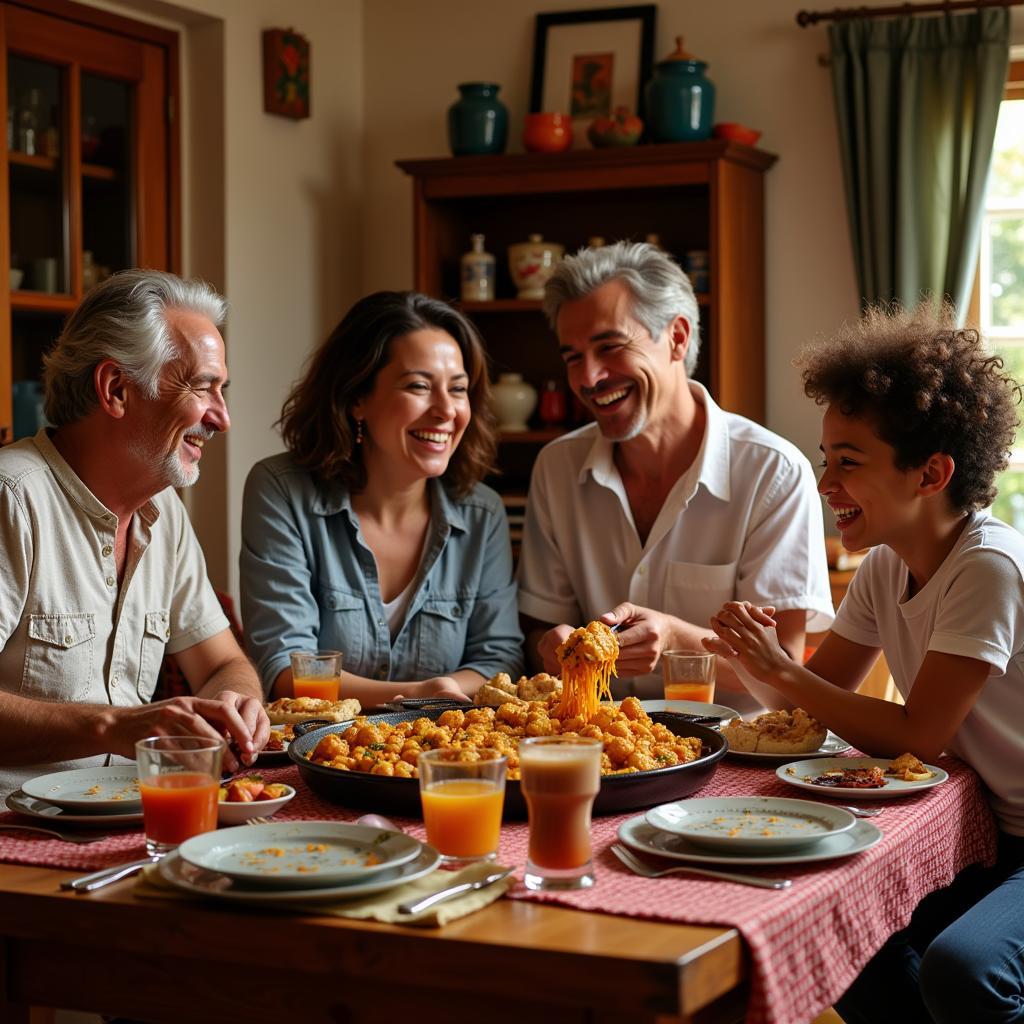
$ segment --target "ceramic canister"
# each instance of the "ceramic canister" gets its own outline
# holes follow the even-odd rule
[[[517,373],[502,373],[491,389],[491,402],[500,430],[507,432],[522,432],[528,430],[527,421],[533,412],[538,400],[537,391]]]
[[[503,153],[506,147],[508,123],[507,109],[497,97],[500,87],[495,83],[461,83],[458,88],[462,97],[448,108],[448,128],[450,148],[455,156],[497,154]]]
[[[704,140],[711,136],[714,113],[715,90],[713,85],[705,76],[706,64],[685,51],[683,47],[683,37],[676,37],[677,50],[655,66],[654,75],[647,85],[645,94],[649,129],[654,142],[671,142]]]
[[[541,234],[531,234],[526,242],[516,243],[508,247],[509,271],[518,290],[518,298],[524,300],[539,300],[544,298],[544,286],[552,275],[558,262],[564,254],[564,246],[558,243],[545,241]]]

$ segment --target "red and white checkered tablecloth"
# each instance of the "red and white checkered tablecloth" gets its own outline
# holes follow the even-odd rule
[[[949,782],[917,796],[876,802],[885,812],[872,820],[885,834],[880,844],[852,858],[819,864],[759,870],[793,879],[791,890],[772,891],[680,875],[651,880],[632,875],[608,851],[620,824],[632,815],[594,819],[593,831],[597,884],[589,890],[554,894],[532,894],[520,885],[509,893],[510,898],[547,902],[582,910],[678,923],[736,927],[750,950],[751,972],[747,1024],[805,1024],[837,999],[883,942],[906,924],[914,907],[925,895],[948,884],[959,871],[973,863],[990,861],[995,853],[996,829],[981,783],[973,771],[953,758],[939,761],[950,774]],[[89,871],[145,855],[140,829],[118,833],[100,842],[80,847],[39,836],[0,833],[0,861]],[[798,795],[775,777],[774,769],[726,759],[700,792],[700,796],[764,795],[791,796]],[[274,820],[353,820],[363,812],[340,807],[312,794],[298,778],[296,767],[261,770],[266,780],[293,783],[299,792]],[[499,861],[523,867],[527,853],[526,823],[509,823],[503,827]],[[424,839],[422,822],[397,819],[411,834]],[[0,821],[26,820],[5,812]]]

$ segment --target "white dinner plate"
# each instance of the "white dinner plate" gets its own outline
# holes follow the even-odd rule
[[[728,755],[736,758],[753,760],[769,764],[782,764],[787,763],[795,757],[800,757],[805,759],[831,757],[851,749],[852,745],[829,731],[825,741],[816,751],[806,752],[799,755],[740,751],[730,747]],[[723,733],[728,739],[728,733],[723,729]]]
[[[319,888],[362,880],[410,861],[420,854],[422,843],[404,833],[342,822],[299,821],[275,824],[248,825],[201,834],[185,841],[179,848],[182,858],[191,864],[250,885],[298,888]]]
[[[684,837],[694,846],[715,850],[752,853],[769,853],[779,850],[803,847],[852,829],[857,821],[852,814],[841,808],[808,800],[758,796],[685,799],[664,804],[647,811],[645,820],[655,828]]]
[[[99,813],[112,814],[140,812],[142,807],[137,766],[126,765],[65,770],[36,777],[23,783],[22,791],[27,795],[79,814]]]
[[[83,814],[65,810],[57,805],[29,796],[19,789],[7,796],[6,805],[9,809],[23,815],[43,821],[55,822],[59,824],[73,824],[101,828],[132,827],[143,822],[142,812],[106,814],[102,813]]]
[[[712,851],[694,844],[684,838],[655,828],[648,823],[642,814],[628,819],[619,826],[618,837],[623,843],[639,852],[685,862],[750,866],[769,866],[810,863],[846,857],[862,852],[877,844],[883,837],[882,832],[871,822],[860,820],[848,831],[821,839],[818,843],[806,848],[758,854]]]
[[[652,700],[640,700],[641,705],[649,713],[666,711],[692,715],[716,717],[726,721],[741,717],[738,712],[731,708],[719,704],[682,700]]]
[[[825,786],[807,781],[831,770],[879,766],[884,769],[889,767],[891,760],[883,758],[836,758],[828,760],[808,760],[791,762],[781,766],[776,771],[777,777],[789,785],[813,793],[818,797],[837,797],[855,801],[896,798],[911,795],[931,789],[947,781],[949,775],[942,769],[933,765],[924,765],[927,769],[934,773],[932,778],[916,782],[886,776],[886,786],[879,788],[869,788]]]
[[[386,891],[424,876],[434,870],[440,862],[440,855],[435,848],[421,843],[419,855],[410,861],[375,875],[369,879],[348,884],[317,888],[283,889],[251,888],[225,875],[200,868],[188,863],[175,851],[168,854],[159,861],[159,871],[163,878],[178,888],[199,895],[240,902],[275,903],[305,901],[353,899]]]

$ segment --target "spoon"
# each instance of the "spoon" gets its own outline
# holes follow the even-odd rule
[[[356,819],[356,824],[399,832],[403,832],[403,829],[386,817],[370,813],[362,816]]]

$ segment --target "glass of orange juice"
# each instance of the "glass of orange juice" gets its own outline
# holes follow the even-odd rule
[[[190,837],[216,829],[218,794],[222,757],[225,747],[223,740],[192,736],[163,736],[143,739],[136,743],[136,757],[142,801],[147,852],[151,855],[163,855]]]
[[[463,751],[447,748],[422,752],[418,759],[421,801],[428,842],[440,852],[443,866],[458,867],[477,861],[495,859],[499,844],[506,774],[507,758],[494,751],[484,749],[477,751],[481,759],[472,761],[458,760]]]
[[[335,701],[339,700],[340,680],[343,655],[341,651],[325,650],[292,652],[290,656],[293,676],[293,691],[295,697],[307,697]]]
[[[524,881],[527,888],[535,890],[562,890],[591,887],[594,883],[590,829],[592,806],[600,787],[600,761],[603,745],[602,739],[558,734],[548,736],[524,738],[519,742],[521,789],[527,805],[529,820],[529,849]]]
[[[667,650],[662,653],[661,658],[664,681],[664,696],[666,700],[686,700],[712,704],[714,697],[716,673],[716,655],[703,650]]]

